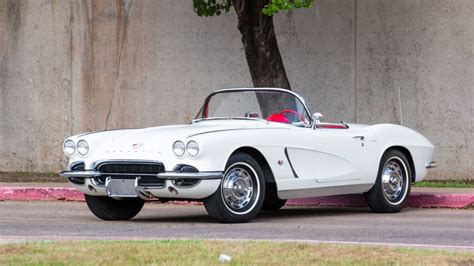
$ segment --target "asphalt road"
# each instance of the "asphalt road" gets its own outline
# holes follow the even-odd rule
[[[474,249],[474,210],[432,209],[408,209],[396,214],[375,214],[364,208],[354,208],[348,209],[332,208],[287,207],[275,213],[263,213],[250,223],[242,224],[216,224],[206,213],[203,206],[185,206],[162,204],[146,204],[141,213],[131,221],[121,222],[101,221],[91,214],[84,203],[74,202],[25,202],[5,201],[0,203],[0,242],[70,239],[158,239],[167,238],[206,239],[267,239],[374,244],[390,244],[426,247]]]

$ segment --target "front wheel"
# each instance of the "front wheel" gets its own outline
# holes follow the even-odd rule
[[[287,200],[278,198],[277,193],[277,188],[275,183],[266,183],[266,195],[263,202],[261,209],[263,211],[276,211],[280,209],[286,204]]]
[[[410,192],[412,171],[409,163],[404,153],[398,150],[390,150],[383,155],[380,164],[376,183],[370,191],[365,194],[366,201],[369,206],[374,212],[385,213],[391,213],[398,212],[405,207]]]
[[[85,194],[85,198],[87,205],[92,213],[97,217],[104,220],[128,220],[132,218],[138,214],[142,208],[144,204],[144,200],[137,198],[117,200],[106,196],[92,196]]]
[[[262,205],[265,193],[265,184],[261,168],[256,160],[246,153],[238,153],[231,156],[228,162],[219,188],[214,194],[204,200],[204,205],[209,215],[220,222],[229,223],[237,223],[248,222],[257,215]]]

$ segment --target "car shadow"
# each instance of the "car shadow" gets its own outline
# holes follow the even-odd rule
[[[335,207],[286,207],[276,211],[262,211],[257,217],[265,218],[269,218],[276,217],[280,218],[295,217],[320,216],[329,216],[352,215],[357,215],[361,213],[371,213],[371,210],[369,208],[359,207],[343,207],[339,208]]]
[[[367,207],[291,207],[286,207],[276,211],[262,211],[251,221],[252,223],[277,221],[281,220],[290,219],[327,217],[342,216],[353,216],[367,214],[375,214]],[[156,216],[148,213],[146,216],[140,216],[136,217],[131,221],[146,223],[164,223],[184,224],[213,223],[216,221],[204,212],[197,214],[187,214],[180,211],[179,215],[168,209],[160,214],[160,216]],[[410,212],[417,210],[408,208],[403,210],[403,212]],[[379,214],[383,216],[387,214]]]

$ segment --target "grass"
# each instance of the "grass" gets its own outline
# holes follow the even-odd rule
[[[329,244],[314,244],[291,242],[243,241],[158,240],[156,241],[62,241],[6,244],[0,245],[0,265],[7,265],[131,265],[156,265],[160,264],[173,265],[210,265],[220,264],[218,258],[221,253],[233,257],[229,265],[245,265],[249,264],[282,265],[332,264],[343,265],[378,265],[382,264],[409,265],[440,265],[455,264],[470,265],[474,263],[474,253],[455,251],[364,246]]]
[[[444,188],[474,188],[474,180],[435,180],[433,181],[424,181],[416,183],[415,182],[415,187],[423,187]]]

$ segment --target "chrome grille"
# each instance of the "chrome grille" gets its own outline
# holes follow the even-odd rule
[[[103,185],[108,177],[115,179],[134,179],[140,176],[139,185],[152,186],[156,186],[160,187],[165,185],[165,181],[157,178],[157,174],[165,171],[164,164],[157,162],[105,162],[99,164],[95,169],[102,174],[95,179],[99,184]]]
[[[97,168],[98,171],[104,174],[111,174],[118,175],[123,174],[130,175],[128,174],[134,175],[138,174],[139,175],[155,175],[161,172],[164,172],[164,168],[163,164],[159,163],[117,163],[104,163],[100,164]]]

